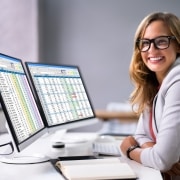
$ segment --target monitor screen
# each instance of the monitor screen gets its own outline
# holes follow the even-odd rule
[[[26,62],[25,64],[37,97],[41,106],[49,131],[62,128],[65,129],[65,128],[69,129],[86,125],[93,122],[94,112],[89,98],[81,75],[78,67],[76,66],[59,65],[51,64],[40,63]]]
[[[12,137],[12,142],[13,140],[14,147],[18,152],[22,150],[33,142],[37,139],[47,131],[44,123],[42,119],[37,106],[30,87],[27,79],[25,73],[21,60],[6,55],[0,54],[0,99],[2,107],[4,111],[7,122],[9,133]]]

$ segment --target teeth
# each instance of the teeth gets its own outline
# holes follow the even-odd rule
[[[160,57],[151,57],[150,60],[153,61],[157,61],[163,59]]]

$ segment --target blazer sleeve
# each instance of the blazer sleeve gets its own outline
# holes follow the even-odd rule
[[[157,169],[161,171],[166,171],[171,169],[172,165],[179,161],[180,155],[180,72],[180,65],[179,68],[175,68],[164,80],[159,91],[157,101],[155,108],[155,114],[156,118],[155,119],[157,126],[158,131],[156,134],[156,144],[151,148],[147,148],[142,151],[141,156],[141,162],[146,166],[151,167]],[[143,143],[142,137],[140,138],[138,137],[140,133],[143,133],[150,137],[148,133],[149,132],[146,128],[148,125],[147,118],[143,118],[140,126],[137,131],[138,133],[137,140]]]
[[[152,140],[149,129],[149,113],[147,109],[145,112],[141,114],[138,122],[137,128],[135,134],[135,136],[134,136],[136,140],[140,146],[147,142],[153,142],[153,138]]]

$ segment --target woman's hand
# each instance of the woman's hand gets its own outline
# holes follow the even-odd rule
[[[130,146],[134,146],[138,145],[138,143],[133,136],[129,136],[125,138],[122,142],[120,146],[121,152],[126,156],[127,156],[127,152],[128,148],[132,147]],[[141,147],[133,149],[130,153],[130,155],[131,159],[135,160],[137,162],[141,163],[141,161],[140,156],[143,149],[144,148],[152,147],[154,144],[155,143],[148,142],[144,144]]]
[[[162,173],[163,175],[163,179],[166,180],[171,180],[171,177],[176,176],[180,176],[180,162],[178,162],[174,164],[170,170]],[[131,146],[137,145],[138,144],[136,140],[135,140],[133,136],[129,136],[124,139],[123,140],[120,146],[121,150],[124,155],[126,155],[127,151],[127,149]],[[144,143],[141,147],[142,149],[152,147],[156,144],[153,142],[146,142],[148,143]],[[137,155],[139,156],[140,154],[138,153]]]
[[[120,146],[121,150],[124,155],[126,155],[127,149],[130,147],[138,144],[134,138],[133,136],[129,136],[124,139],[123,140]]]
[[[166,180],[171,180],[171,177],[176,176],[180,176],[180,162],[178,162],[174,164],[170,170],[162,173],[163,175],[163,179]],[[125,138],[122,142],[120,146],[121,150],[124,155],[126,155],[127,149],[131,146],[139,144],[136,141],[133,136],[129,136]],[[153,142],[146,142],[148,143],[144,143],[141,147],[142,149],[152,147],[156,144]]]

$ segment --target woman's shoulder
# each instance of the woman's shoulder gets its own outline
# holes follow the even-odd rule
[[[164,91],[165,89],[165,91],[175,83],[179,83],[179,89],[180,87],[180,58],[178,58],[171,68],[169,72],[164,79],[161,85],[161,88],[160,89]]]
[[[169,81],[180,80],[180,58],[178,58],[172,66],[169,71],[167,75],[164,80],[165,82]]]

